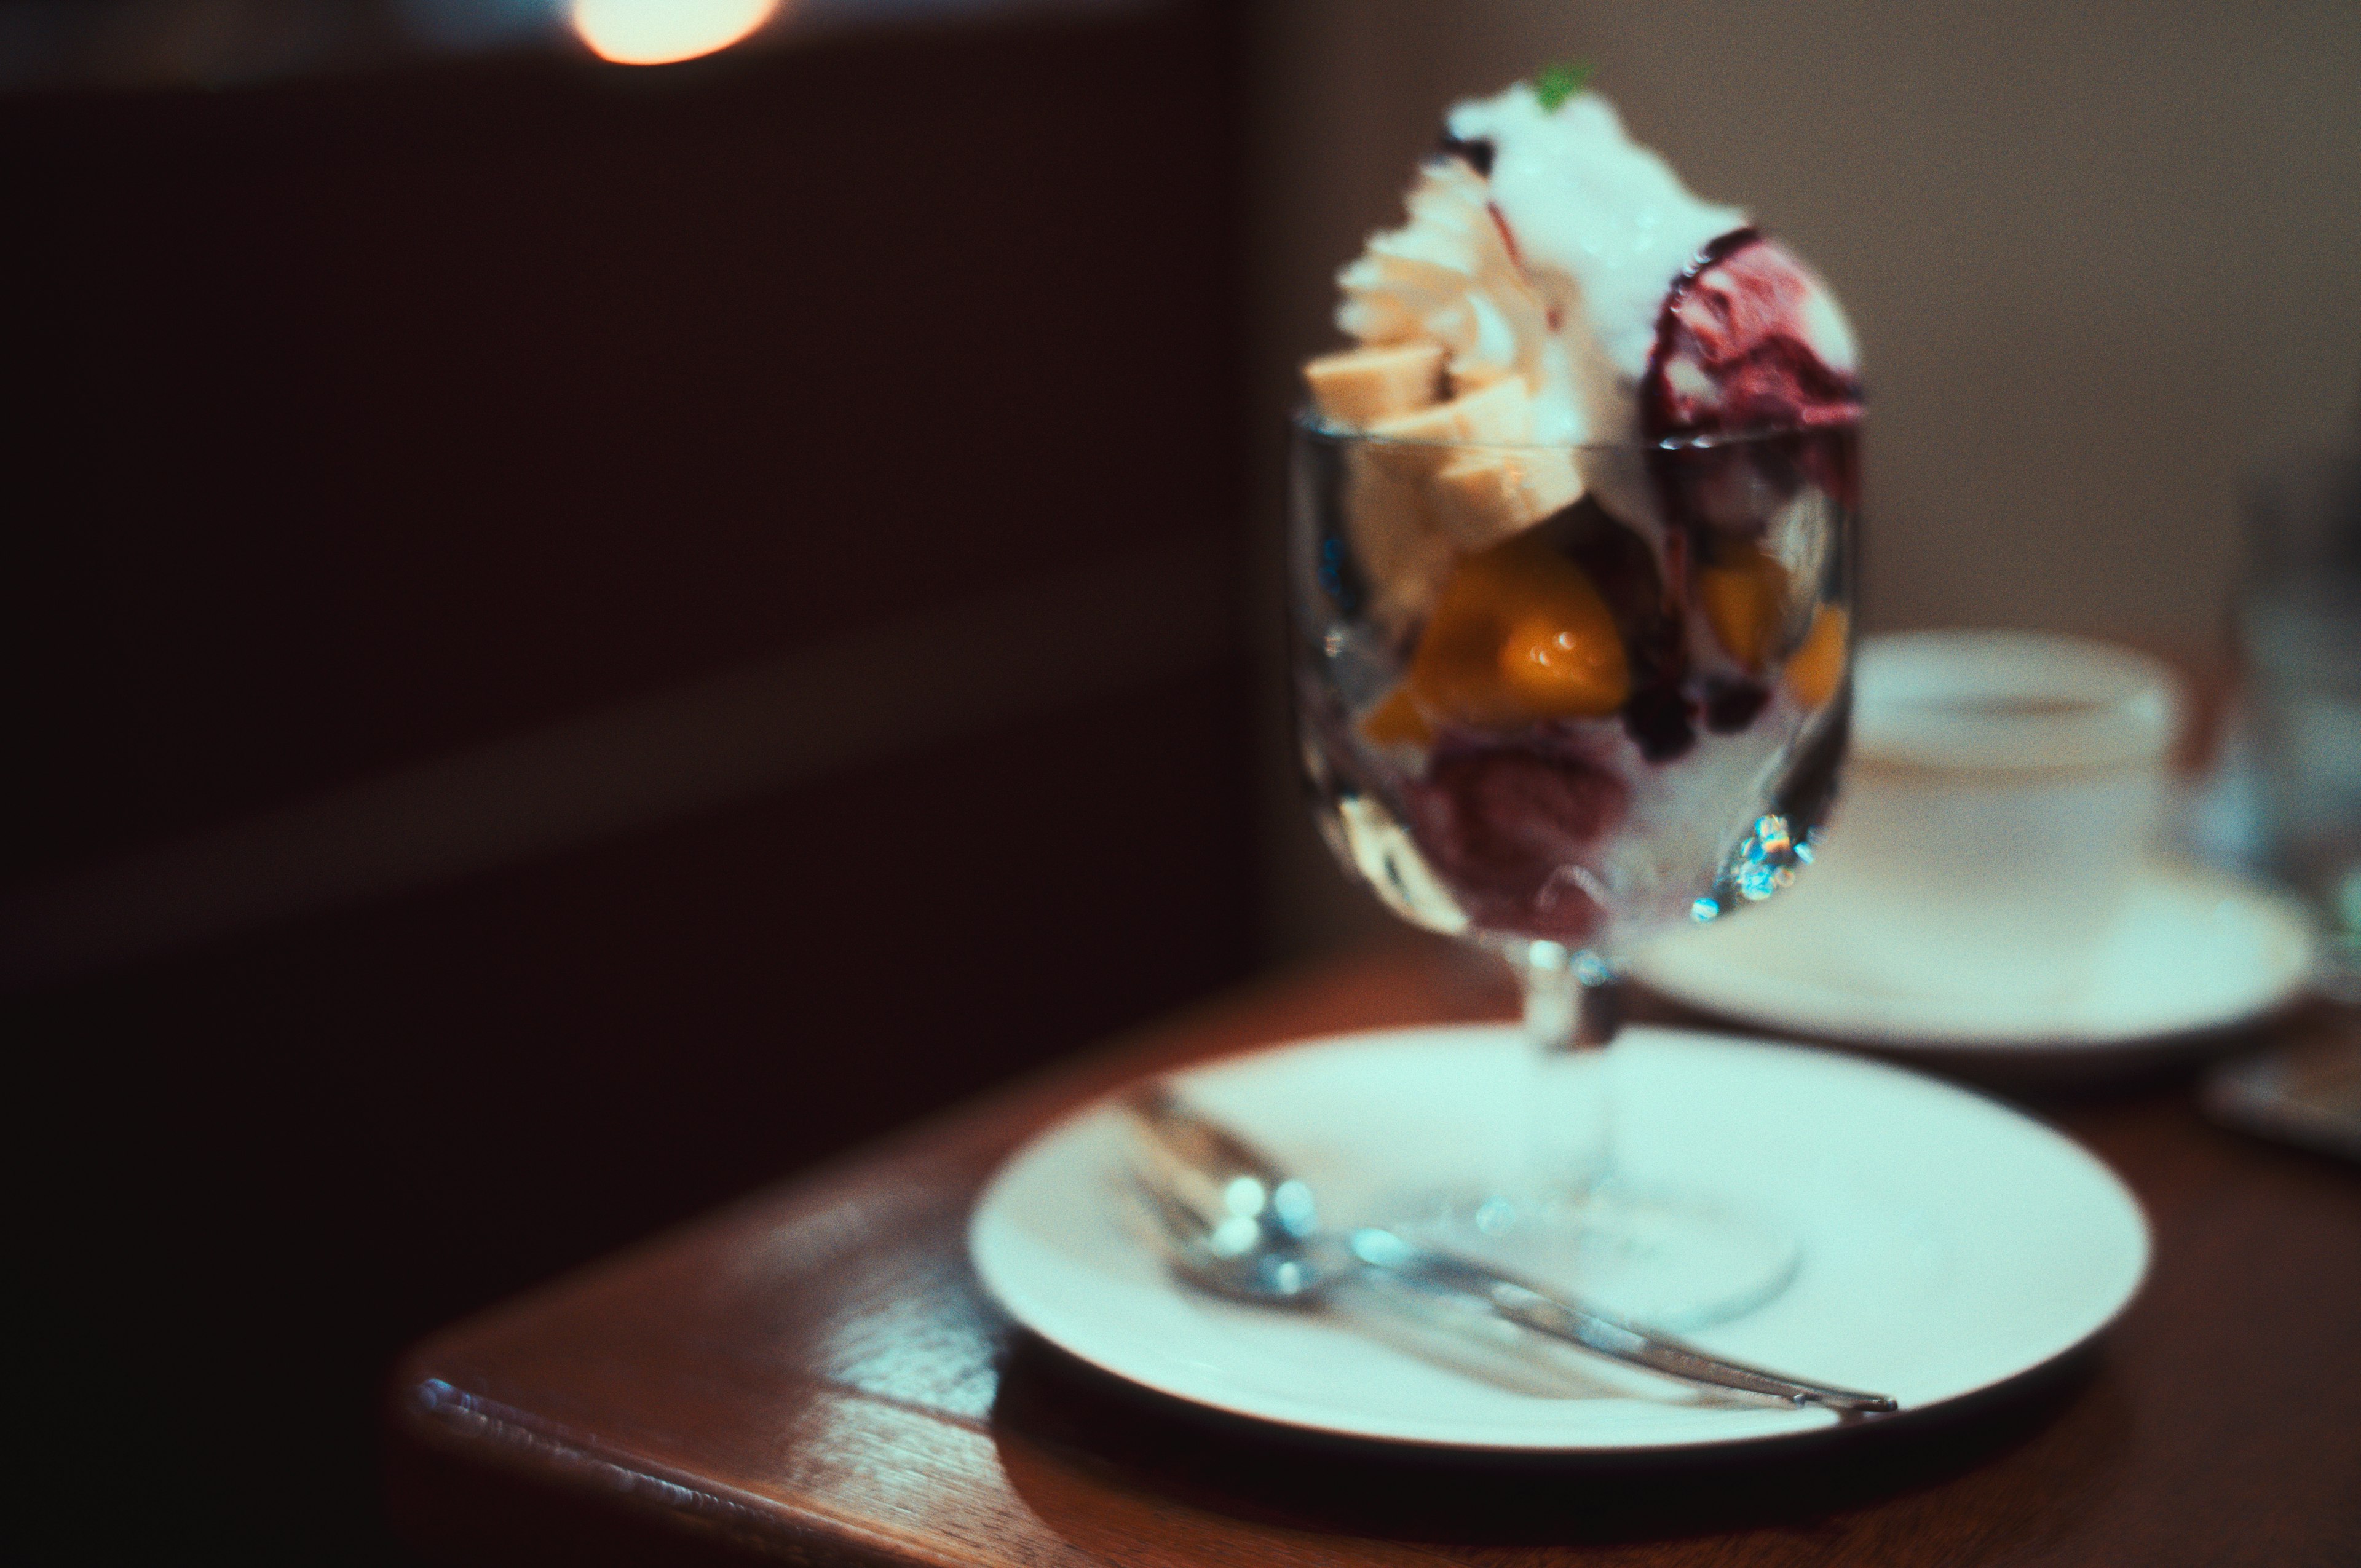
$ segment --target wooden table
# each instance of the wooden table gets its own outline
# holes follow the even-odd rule
[[[2100,1564],[2361,1564],[2361,1172],[2214,1129],[2196,1114],[2185,1075],[2105,1096],[2037,1104],[2123,1173],[2156,1223],[2158,1260],[2141,1299],[2092,1353],[1971,1409],[1775,1457],[1622,1469],[1438,1460],[1289,1439],[1128,1389],[1018,1332],[982,1295],[963,1256],[963,1227],[977,1188],[1012,1148],[1075,1105],[1144,1071],[1292,1037],[1364,1026],[1507,1014],[1506,992],[1449,952],[1411,947],[1332,963],[1264,982],[643,1245],[442,1333],[404,1360],[391,1392],[390,1486],[400,1528],[433,1556],[466,1561],[779,1561],[813,1563],[1129,1563]],[[2349,1030],[2351,1023],[2312,1014],[2284,1030]]]

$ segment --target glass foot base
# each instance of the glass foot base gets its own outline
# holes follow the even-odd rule
[[[1685,1196],[1609,1190],[1520,1204],[1503,1198],[1461,1199],[1422,1208],[1429,1218],[1404,1227],[1428,1243],[1563,1292],[1596,1310],[1654,1329],[1685,1332],[1726,1322],[1773,1299],[1792,1281],[1802,1262],[1797,1239],[1767,1217]]]

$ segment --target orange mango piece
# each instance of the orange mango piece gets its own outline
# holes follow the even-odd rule
[[[1434,733],[1414,701],[1407,683],[1399,687],[1363,718],[1359,727],[1364,737],[1376,744],[1410,744],[1423,747],[1433,744]]]
[[[1806,708],[1817,708],[1826,704],[1834,694],[1844,674],[1849,639],[1849,615],[1842,607],[1824,604],[1818,609],[1797,652],[1786,663],[1784,674],[1789,687]]]
[[[1697,600],[1724,650],[1755,674],[1764,669],[1773,652],[1788,589],[1785,570],[1771,556],[1752,549],[1733,563],[1701,566],[1697,576]]]
[[[1528,532],[1463,559],[1436,603],[1412,662],[1406,687],[1428,722],[1455,722],[1481,728],[1511,728],[1550,718],[1602,717],[1618,710],[1630,693],[1628,662],[1610,609],[1581,569]]]
[[[1595,717],[1614,713],[1629,695],[1629,671],[1624,651],[1609,620],[1606,636],[1598,635],[1596,626],[1578,626],[1543,615],[1529,615],[1512,624],[1499,653],[1499,666],[1504,684],[1534,711],[1551,715]]]

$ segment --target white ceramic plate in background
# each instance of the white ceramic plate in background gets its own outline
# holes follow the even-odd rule
[[[1830,1053],[1636,1026],[1609,1053],[1619,1152],[1634,1185],[1741,1197],[1800,1235],[1805,1260],[1789,1289],[1744,1317],[1691,1337],[1708,1349],[1795,1375],[1893,1393],[1905,1416],[1989,1388],[2050,1362],[2096,1334],[2133,1297],[2148,1262],[2147,1229],[2136,1201],[2103,1165],[2069,1139],[1987,1099],[1884,1065]],[[1765,1408],[1648,1377],[1569,1349],[1505,1350],[1414,1330],[1380,1313],[1290,1312],[1218,1300],[1174,1280],[1122,1189],[1128,1135],[1122,1113],[1102,1103],[1052,1128],[1014,1157],[986,1189],[970,1223],[970,1253],[986,1288],[1019,1322],[1088,1363],[1160,1393],[1243,1416],[1346,1437],[1478,1450],[1577,1454],[1699,1448],[1800,1436],[1836,1423],[1830,1411]],[[1454,1185],[1484,1152],[1521,1139],[1526,1046],[1512,1027],[1468,1025],[1338,1036],[1217,1063],[1180,1075],[1181,1092],[1268,1148],[1313,1184],[1331,1223],[1379,1218],[1400,1192]]]
[[[2220,873],[2158,861],[2143,865],[2114,921],[2094,949],[2087,976],[2059,994],[2013,994],[2004,973],[1979,991],[1940,996],[1874,989],[1857,977],[1876,970],[1874,956],[1854,952],[1845,965],[1830,964],[1815,921],[1784,919],[1779,901],[1666,939],[1638,956],[1634,975],[1653,989],[1686,1004],[1741,1022],[1899,1051],[1993,1050],[2082,1058],[2090,1065],[2220,1033],[2268,1015],[2302,995],[2314,957],[2312,932],[2302,911],[2289,899]]]

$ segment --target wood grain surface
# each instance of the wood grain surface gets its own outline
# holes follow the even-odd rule
[[[2328,1568],[2361,1559],[2361,1173],[2213,1128],[2195,1113],[2185,1071],[2031,1107],[2085,1141],[2131,1182],[2156,1224],[2158,1257],[2145,1291],[2116,1327],[2088,1352],[1956,1412],[1748,1458],[1620,1465],[1477,1462],[1283,1436],[1128,1388],[1015,1329],[981,1293],[963,1255],[964,1223],[979,1184],[1022,1140],[1089,1098],[1155,1069],[1291,1038],[1374,1025],[1508,1014],[1509,995],[1489,975],[1447,949],[1393,948],[1273,979],[926,1124],[449,1330],[406,1357],[391,1386],[390,1485],[399,1524],[422,1551],[452,1561],[747,1561],[902,1564],[1462,1563],[1752,1564],[2243,1564]],[[2279,1035],[2350,1030],[2350,1021],[2313,1013],[2279,1025]]]

